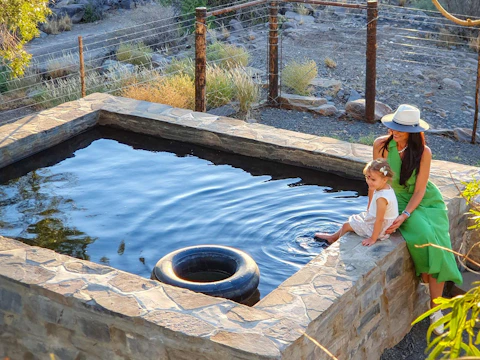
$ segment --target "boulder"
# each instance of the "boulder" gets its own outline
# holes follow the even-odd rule
[[[327,104],[327,100],[323,98],[319,98],[312,96],[304,96],[292,94],[287,94],[283,93],[279,99],[279,103],[281,104],[283,108],[303,111],[323,105]]]
[[[365,120],[365,99],[357,99],[359,100],[351,101],[347,102],[345,109],[347,115],[352,118],[359,120]],[[393,111],[390,106],[387,105],[376,100],[375,105],[375,114],[374,118],[377,122],[384,116],[388,114],[393,113]]]
[[[337,113],[337,108],[333,105],[329,104],[325,104],[318,107],[315,107],[309,108],[309,111],[311,111],[323,116],[331,116]]]
[[[315,78],[309,83],[314,86],[318,87],[331,90],[335,92],[335,93],[339,91],[340,90],[342,85],[341,81],[333,79],[323,78]]]
[[[73,24],[74,23],[78,23],[82,20],[85,13],[85,5],[79,4],[70,4],[72,5],[67,5],[59,7],[54,8],[53,11],[57,18],[61,18],[67,15],[69,16]]]
[[[445,86],[459,90],[462,90],[462,88],[461,84],[457,81],[453,80],[449,78],[446,78],[442,81]]]
[[[242,24],[239,20],[233,19],[231,20],[230,20],[229,24],[231,32],[235,34],[237,36],[241,36],[244,29]]]

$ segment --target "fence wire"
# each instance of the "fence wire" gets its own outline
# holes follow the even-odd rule
[[[451,127],[454,122],[469,128],[473,120],[473,98],[475,91],[473,72],[476,68],[478,44],[478,29],[469,29],[449,22],[436,12],[383,4],[378,7],[377,29],[377,100],[384,102],[394,108],[404,101],[419,106],[436,127]],[[280,12],[277,18],[278,35],[280,94],[291,91],[281,80],[286,66],[294,60],[298,62],[314,60],[317,66],[299,75],[298,81],[303,81],[317,71],[317,77],[339,80],[341,87],[334,90],[311,85],[312,94],[327,97],[330,103],[340,109],[344,108],[354,90],[362,96],[365,91],[365,57],[367,14],[365,9],[340,9],[326,6],[313,6],[309,9],[290,3],[280,3]],[[84,39],[85,75],[87,79],[87,93],[98,91],[124,96],[137,88],[161,86],[162,79],[174,76],[193,77],[195,53],[194,14],[181,18],[174,16],[148,22]],[[243,78],[252,80],[252,73],[257,73],[254,80],[260,91],[258,102],[266,102],[268,78],[269,3],[207,19],[207,85],[211,76],[217,76],[207,87],[207,99],[229,99],[233,85],[221,81],[214,69],[223,67]],[[0,104],[2,122],[16,121],[27,112],[33,113],[80,97],[80,77],[78,69],[78,46],[69,46],[60,51],[37,47],[36,53],[49,52],[49,56],[39,55],[23,78],[4,81],[1,85]],[[431,102],[432,95],[444,99],[445,108],[436,109]],[[330,67],[326,64],[326,58],[333,61]],[[134,48],[142,42],[145,47]],[[227,6],[207,9],[216,10]],[[248,2],[243,0],[234,4]]]

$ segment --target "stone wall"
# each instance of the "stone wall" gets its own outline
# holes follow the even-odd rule
[[[0,356],[15,359],[47,359],[51,353],[58,359],[327,359],[318,341],[341,359],[377,359],[386,348],[394,346],[410,329],[410,322],[427,307],[428,296],[419,289],[405,243],[399,234],[369,247],[362,247],[360,237],[349,234],[328,248],[252,308],[226,300],[206,296],[155,282],[105,266],[57,254],[50,250],[31,247],[17,241],[0,237]],[[101,94],[93,94],[84,99],[66,104],[33,117],[0,127],[0,136],[5,140],[0,145],[0,167],[12,163],[96,125],[111,125],[142,133],[195,143],[252,156],[360,177],[362,168],[371,155],[371,147],[287,131],[231,119]],[[467,179],[479,172],[476,168],[444,162],[433,161],[432,177],[444,195],[449,207],[449,214],[456,237],[464,228],[462,207],[450,178]]]

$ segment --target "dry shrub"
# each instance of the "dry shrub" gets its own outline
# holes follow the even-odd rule
[[[220,33],[222,34],[222,38],[225,40],[229,38],[231,34],[230,33],[229,29],[222,23],[220,27]]]
[[[232,77],[234,85],[235,94],[235,98],[239,101],[240,110],[247,113],[247,118],[250,109],[253,104],[259,101],[260,95],[260,91],[259,87],[252,79],[249,75],[239,69],[235,69],[232,73]]]
[[[476,37],[470,37],[469,40],[468,44],[469,48],[476,52],[478,52],[478,51],[480,47],[480,34]]]
[[[193,79],[195,75],[195,66],[194,62],[191,58],[187,58],[179,59],[174,58],[163,70],[163,73],[167,75],[181,74],[185,74],[189,76],[189,77]]]
[[[235,89],[232,77],[227,70],[221,68],[215,65],[207,67],[206,76],[206,92],[207,108],[215,108],[229,103],[232,99],[234,95]]]
[[[55,18],[51,20],[50,20],[42,26],[42,31],[48,34],[58,34],[64,31],[70,31],[72,27],[72,22],[69,16],[67,15],[66,15],[61,18]]]
[[[407,4],[407,0],[399,0],[399,6],[405,6]]]
[[[66,76],[79,71],[79,59],[77,55],[74,55],[70,52],[65,53],[60,57],[55,57],[51,56],[47,61],[47,72],[50,77],[54,79]]]
[[[329,57],[327,57],[324,59],[324,63],[327,68],[336,68],[337,64],[334,60]]]
[[[439,41],[438,45],[441,46],[448,47],[455,44],[458,38],[447,29],[443,28],[441,28],[439,32]]]
[[[212,62],[224,68],[231,69],[237,67],[243,67],[247,66],[250,59],[249,53],[242,47],[238,47],[234,45],[219,42],[215,42],[207,47],[207,61]]]
[[[295,7],[295,11],[299,14],[305,16],[310,14],[310,10],[302,4],[297,4]]]
[[[292,89],[296,94],[303,95],[309,95],[310,93],[308,88],[311,81],[316,77],[318,72],[316,64],[314,60],[307,60],[302,63],[297,62],[293,60],[288,63],[282,71],[281,77],[282,79],[282,84],[288,88]]]
[[[138,42],[136,43],[124,43],[120,44],[117,50],[116,55],[117,60],[123,62],[129,63],[134,65],[145,66],[151,64],[151,59],[153,52],[153,50],[142,42]]]
[[[121,90],[121,96],[141,100],[169,105],[175,107],[189,109],[194,109],[195,99],[195,88],[193,80],[188,76],[184,74],[179,74],[169,77],[155,77],[151,82],[133,85]]]
[[[81,82],[79,76],[73,76],[63,79],[53,79],[43,83],[38,93],[34,98],[37,103],[37,107],[44,109],[55,106],[70,101],[79,99],[81,96]],[[85,78],[85,82],[87,95],[96,92],[104,92],[108,91],[108,84],[106,84],[103,76],[93,71],[88,73]]]

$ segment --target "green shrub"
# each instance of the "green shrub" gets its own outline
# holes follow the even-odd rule
[[[6,66],[0,66],[0,93],[2,93],[8,91],[8,85],[7,87],[8,81],[9,81],[11,76],[11,72],[9,68]]]
[[[310,82],[316,77],[318,72],[316,63],[312,60],[307,60],[302,63],[297,62],[293,60],[288,63],[284,68],[281,73],[282,85],[294,91],[295,94],[304,95],[310,95],[309,86]]]
[[[87,5],[86,3],[85,10],[85,12],[83,17],[83,21],[87,23],[89,23],[101,20],[105,17],[104,16],[103,10],[99,7],[95,6],[90,0]]]
[[[232,77],[226,70],[216,66],[208,66],[206,74],[206,92],[207,108],[215,108],[229,103],[232,99],[234,95],[235,89]]]
[[[207,61],[215,63],[221,67],[229,69],[237,67],[243,67],[247,66],[250,58],[250,56],[246,50],[242,47],[238,47],[234,45],[219,42],[215,42],[207,47],[206,51]]]
[[[153,50],[142,42],[136,43],[124,43],[120,44],[118,49],[116,55],[117,60],[135,65],[144,66],[151,64],[151,59],[153,52]]]

